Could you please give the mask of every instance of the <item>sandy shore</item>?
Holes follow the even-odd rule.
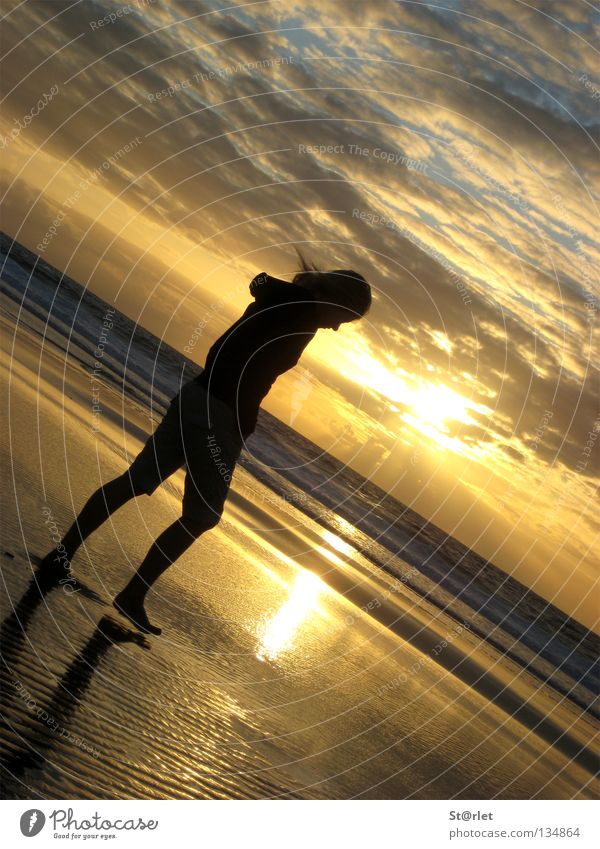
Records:
[[[556,798],[593,798],[592,772],[596,761],[590,747],[597,730],[577,708],[476,640],[467,628],[428,608],[406,589],[375,575],[360,553],[332,538],[288,503],[274,504],[269,492],[240,467],[222,525],[200,540],[161,581],[149,602],[149,614],[163,625],[163,637],[143,639],[112,614],[108,603],[137,565],[154,537],[177,516],[183,479],[181,472],[153,496],[129,504],[94,536],[73,566],[91,592],[72,594],[59,587],[43,597],[32,579],[32,563],[51,546],[52,523],[63,531],[96,485],[122,472],[152,427],[143,409],[124,405],[119,394],[103,387],[98,431],[94,433],[89,377],[20,331],[13,347],[12,329],[2,320],[9,353],[2,372],[9,403],[1,457],[9,480],[3,491],[3,738],[6,797],[51,798]]]

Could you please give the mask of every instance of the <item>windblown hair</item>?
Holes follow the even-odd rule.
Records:
[[[300,251],[296,248],[301,270],[293,277],[293,283],[303,286],[308,289],[321,301],[334,304],[347,310],[352,314],[349,320],[359,319],[367,313],[371,305],[371,290],[370,286],[362,275],[352,270],[344,270],[322,271],[315,265],[307,261]]]

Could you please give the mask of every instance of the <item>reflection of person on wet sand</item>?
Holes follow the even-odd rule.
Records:
[[[62,541],[69,562],[82,542],[120,507],[135,496],[152,493],[164,480],[185,464],[186,472],[182,516],[157,538],[137,572],[114,601],[115,607],[143,632],[158,634],[161,630],[149,622],[144,607],[145,594],[157,579],[201,534],[219,523],[232,475],[244,441],[255,430],[259,407],[278,376],[295,366],[302,353],[319,328],[339,329],[342,323],[356,320],[367,314],[371,301],[370,287],[362,276],[351,270],[320,272],[310,267],[301,257],[302,271],[296,274],[291,284],[262,273],[251,281],[250,291],[254,299],[241,317],[211,346],[202,375],[186,384],[172,401],[166,415],[135,461],[124,474],[94,492]],[[42,571],[61,572],[56,549],[43,558]]]

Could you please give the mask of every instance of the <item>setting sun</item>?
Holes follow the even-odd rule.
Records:
[[[412,391],[412,397],[410,404],[414,419],[434,426],[442,430],[446,429],[444,423],[447,420],[459,421],[466,424],[474,421],[468,412],[469,407],[480,406],[471,404],[468,400],[444,385],[422,384]]]
[[[370,386],[372,391],[388,401],[388,411],[397,414],[402,421],[435,443],[458,453],[467,453],[474,448],[457,437],[450,437],[447,422],[454,421],[467,425],[477,423],[471,413],[476,412],[484,416],[491,416],[492,409],[469,399],[442,383],[435,383],[411,374],[398,367],[392,369],[372,355],[358,332],[348,336],[348,347],[340,353],[339,368],[347,378],[358,384]]]
[[[65,829],[54,823],[54,837],[128,839],[115,824],[85,830],[86,806],[126,804],[151,843],[163,800],[171,801],[157,832],[158,843],[197,844],[198,834],[273,849],[285,838],[353,849],[388,839],[441,849],[515,825],[514,835],[594,838],[587,805],[571,816],[565,803],[599,798],[598,636],[600,632],[600,420],[597,343],[600,320],[597,126],[600,97],[595,4],[587,2],[349,2],[224,4],[208,0],[5,0],[0,17],[2,208],[0,235],[0,320],[6,352],[1,368],[6,417],[0,459],[6,472],[2,503],[2,780],[9,832],[33,838],[47,823],[51,804],[74,800]],[[377,821],[365,818],[359,800],[391,802]],[[325,803],[289,813],[276,799]],[[211,800],[251,802],[215,816]]]

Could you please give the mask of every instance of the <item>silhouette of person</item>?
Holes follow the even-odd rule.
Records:
[[[210,348],[202,375],[184,385],[144,448],[125,473],[99,488],[90,498],[58,547],[43,559],[40,568],[54,573],[69,565],[80,544],[114,512],[135,496],[150,494],[181,466],[187,467],[181,517],[165,529],[153,543],[139,569],[114,600],[113,605],[141,631],[159,635],[161,629],[150,622],[143,607],[146,594],[155,581],[202,534],[219,523],[233,472],[244,442],[255,429],[260,405],[278,376],[295,366],[320,327],[338,330],[341,324],[362,318],[371,306],[371,288],[362,275],[350,270],[322,272],[307,263],[300,253],[301,270],[290,284],[261,272],[249,283],[253,300],[243,314]]]

